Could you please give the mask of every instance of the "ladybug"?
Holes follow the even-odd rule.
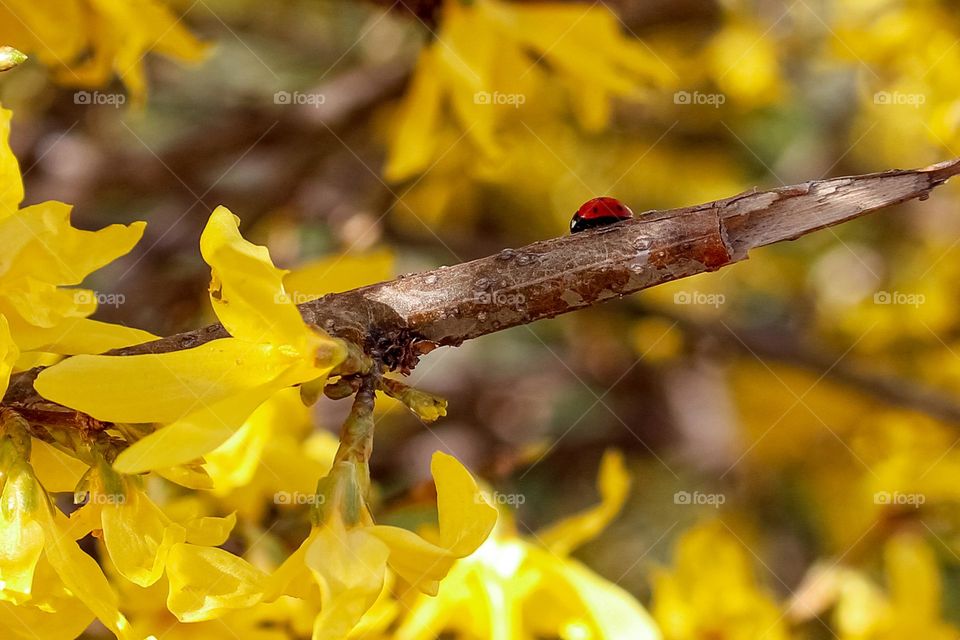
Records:
[[[571,233],[574,233],[622,221],[633,217],[633,212],[625,205],[617,199],[610,197],[599,197],[589,200],[580,207],[574,215],[571,221],[570,228]]]

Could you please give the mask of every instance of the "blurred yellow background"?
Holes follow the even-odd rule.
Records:
[[[696,204],[741,192],[841,175],[917,167],[960,156],[960,13],[947,0],[837,0],[781,2],[619,0],[597,3],[490,0],[405,2],[182,0],[160,3],[10,1],[0,4],[0,40],[30,54],[28,64],[0,77],[0,103],[15,112],[12,138],[31,202],[53,199],[75,203],[74,224],[85,229],[143,218],[147,236],[129,255],[96,274],[91,289],[121,295],[123,304],[101,305],[96,317],[166,335],[210,322],[204,303],[209,273],[195,249],[199,232],[213,207],[223,203],[243,219],[244,234],[316,291],[338,291],[564,234],[575,208],[594,195],[615,195],[637,212]],[[666,640],[957,638],[960,625],[960,191],[953,183],[923,202],[908,203],[793,242],[759,250],[746,262],[569,316],[511,330],[428,355],[414,373],[415,384],[449,399],[448,416],[429,428],[393,405],[381,404],[373,471],[388,520],[416,521],[416,492],[435,448],[453,452],[501,493],[525,498],[502,506],[513,528],[504,539],[537,542],[536,532],[597,500],[593,483],[605,449],[623,451],[633,487],[618,518],[573,555],[645,604]],[[256,538],[268,516],[247,497],[225,494]],[[323,401],[314,419],[323,429],[336,429],[344,404]],[[552,636],[532,628],[498,637],[595,637],[569,624]]]

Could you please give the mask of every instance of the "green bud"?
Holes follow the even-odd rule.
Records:
[[[409,409],[422,420],[426,422],[433,422],[446,414],[447,401],[443,398],[434,394],[418,390],[393,379],[383,378],[381,388],[388,395],[403,403]]]
[[[8,71],[21,64],[27,60],[27,56],[13,47],[3,46],[0,49],[0,72]]]

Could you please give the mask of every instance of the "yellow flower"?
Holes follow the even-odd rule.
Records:
[[[658,640],[660,636],[651,618],[637,601],[620,587],[605,580],[567,555],[573,549],[599,534],[619,511],[627,494],[629,482],[620,454],[607,453],[601,468],[599,486],[602,499],[600,504],[561,521],[535,536],[535,542],[519,537],[503,518],[493,535],[472,555],[456,563],[445,580],[437,598],[416,597],[394,636],[399,640],[428,640],[445,633],[459,633],[466,637],[510,638],[547,637],[640,640]]]
[[[128,621],[119,611],[118,599],[95,560],[80,549],[75,540],[89,531],[83,513],[69,519],[54,507],[48,495],[37,479],[29,462],[30,436],[21,420],[4,411],[0,411],[0,474],[4,480],[0,513],[0,599],[15,604],[26,604],[29,616],[40,617],[44,602],[63,606],[63,613],[76,610],[75,606],[64,599],[60,583],[108,628],[123,640],[134,637]],[[37,572],[41,559],[48,563],[56,575],[55,579],[48,575],[40,582]],[[30,608],[39,603],[39,611]],[[41,591],[34,593],[34,588],[39,586]]]
[[[941,604],[942,588],[939,568],[933,551],[920,536],[912,534],[900,534],[885,544],[884,554],[888,591],[886,602],[877,607],[870,607],[871,603],[841,596],[837,611],[837,619],[842,637],[894,640],[901,638],[923,638],[927,640],[948,640],[958,637],[960,630],[944,621]],[[873,632],[862,635],[859,631],[871,628]]]
[[[943,585],[934,551],[919,535],[911,532],[898,533],[886,542],[883,550],[887,588],[886,592],[864,572],[847,566],[813,566],[796,592],[791,603],[791,612],[801,621],[832,607],[832,621],[836,637],[842,640],[898,640],[902,638],[921,638],[932,640],[947,640],[957,638],[960,630],[945,621],[942,608]]]
[[[497,513],[484,499],[468,471],[454,457],[438,452],[433,455],[431,470],[437,487],[439,523],[438,535],[432,542],[397,526],[374,525],[361,496],[361,472],[352,461],[338,462],[321,486],[327,488],[322,511],[326,516],[311,532],[306,540],[271,577],[266,599],[274,599],[283,594],[319,601],[321,609],[314,625],[313,640],[345,638],[383,594],[388,565],[408,583],[429,594],[436,594],[440,583],[457,559],[467,556],[479,547],[495,524]],[[307,586],[305,578],[313,576],[313,587]]]
[[[0,109],[0,316],[5,318],[0,323],[0,383],[5,381],[6,362],[17,352],[50,352],[62,354],[96,353],[153,339],[152,335],[146,332],[87,319],[97,307],[95,291],[63,287],[80,284],[89,274],[128,252],[140,240],[145,224],[141,222],[126,225],[112,225],[95,232],[74,229],[70,223],[70,206],[54,201],[19,209],[24,193],[17,161],[8,145],[11,111]],[[12,350],[9,345],[11,338],[16,347]]]
[[[168,555],[174,545],[184,542],[187,532],[183,526],[171,521],[146,494],[132,486],[135,480],[131,478],[118,479],[125,486],[122,493],[110,494],[97,493],[93,494],[115,498],[103,505],[100,515],[104,544],[118,572],[128,580],[141,586],[148,586],[158,580],[163,574]]]
[[[640,43],[623,36],[617,17],[604,6],[584,4],[520,4],[489,0],[469,2],[445,1],[438,38],[423,50],[396,125],[396,137],[391,143],[385,174],[389,180],[400,181],[423,171],[445,153],[437,144],[448,107],[458,127],[484,158],[498,157],[502,150],[497,134],[503,122],[527,102],[534,102],[545,83],[541,63],[546,62],[552,68],[550,81],[565,88],[572,108],[585,128],[597,131],[609,121],[612,96],[637,96],[642,83],[664,86],[670,80],[668,68]]]
[[[751,640],[762,637],[770,640],[787,639],[789,635],[780,610],[775,601],[758,587],[747,553],[737,539],[719,522],[709,522],[687,531],[679,540],[674,555],[674,569],[656,572],[653,582],[653,614],[667,640],[700,640],[704,638],[721,637],[733,640]]]
[[[212,341],[195,348],[168,353],[131,356],[76,356],[43,371],[34,385],[44,397],[108,422],[159,423],[167,425],[132,444],[118,456],[113,466],[125,474],[175,466],[199,458],[228,440],[258,406],[280,389],[325,377],[345,356],[345,346],[305,323],[282,285],[283,272],[272,265],[267,249],[245,241],[238,231],[238,219],[222,206],[213,212],[201,238],[201,252],[213,271],[209,295],[216,314],[232,337]]]
[[[17,605],[6,600],[0,594],[0,617],[3,621],[4,636],[22,640],[36,640],[40,638],[47,640],[76,640],[95,618],[87,607],[67,588],[46,559],[42,555],[36,565],[30,599]]]
[[[247,561],[222,549],[181,543],[174,546],[170,552],[167,569],[170,588],[166,607],[182,622],[202,621],[218,617],[231,610],[251,607],[259,602],[264,594],[262,588],[267,576]]]
[[[337,447],[337,439],[331,434],[323,430],[310,434],[314,427],[310,408],[304,405],[296,388],[282,389],[254,411],[237,432],[216,449],[205,456],[205,467],[212,480],[214,494],[221,498],[221,504],[237,510],[241,518],[257,521],[271,499],[280,508],[294,503],[293,496],[312,495],[318,478],[329,473]]]
[[[212,619],[199,619],[182,623],[167,607],[167,599],[170,592],[174,608],[190,599],[200,602],[204,597],[201,591],[186,593],[171,590],[171,583],[162,580],[147,588],[121,582],[118,587],[126,613],[139,638],[161,638],[165,640],[192,640],[199,638],[206,640],[288,640],[292,637],[303,637],[304,625],[301,620],[305,607],[295,605],[299,602],[292,600],[266,605],[256,605],[226,611]],[[108,576],[114,575],[109,563],[105,568]],[[194,567],[198,572],[209,567],[205,564]],[[218,572],[212,576],[218,581],[224,577]],[[212,596],[211,603],[219,600],[222,596]],[[213,585],[215,589],[224,583],[219,582]],[[211,580],[209,572],[204,580]],[[309,625],[304,632],[309,633]]]
[[[136,100],[142,99],[145,92],[143,58],[152,51],[184,61],[200,60],[207,48],[195,39],[176,16],[160,0],[9,0],[0,5],[0,40],[34,56],[44,64],[54,69],[59,80],[69,85],[98,86],[106,84],[115,75],[121,79]]]

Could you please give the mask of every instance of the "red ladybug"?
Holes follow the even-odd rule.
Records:
[[[618,222],[632,218],[633,212],[625,205],[617,199],[610,197],[598,197],[588,201],[579,208],[572,218],[570,226],[571,233],[574,233]]]

